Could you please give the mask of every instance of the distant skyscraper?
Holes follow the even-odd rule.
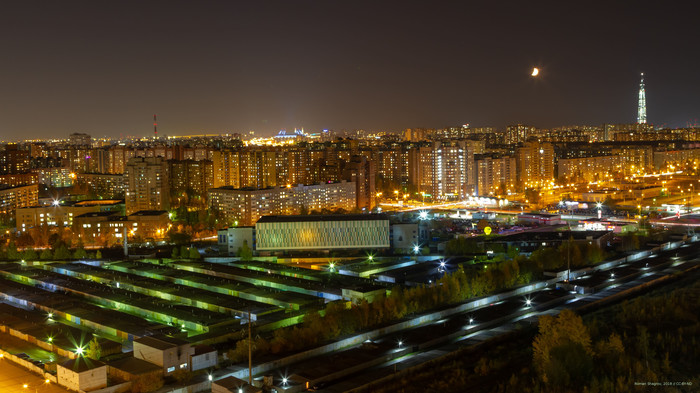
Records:
[[[647,124],[646,106],[645,91],[644,79],[644,75],[645,74],[641,73],[641,79],[639,88],[638,103],[638,109],[637,124]]]

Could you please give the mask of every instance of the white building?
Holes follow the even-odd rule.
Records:
[[[190,362],[191,358],[195,353],[194,349],[188,342],[170,337],[160,336],[156,337],[152,336],[146,336],[134,340],[133,345],[133,349],[134,357],[141,359],[162,367],[164,375],[169,375],[178,369],[192,370]]]
[[[99,361],[90,359],[83,357],[69,360],[61,364],[57,365],[57,383],[71,390],[81,392],[99,389],[107,386],[107,366],[103,363]]]
[[[234,256],[238,255],[238,251],[245,243],[252,251],[255,247],[254,240],[254,226],[247,226],[245,227],[234,227],[223,229],[218,231],[218,245],[222,251],[227,251],[228,255]]]
[[[260,218],[256,224],[255,238],[257,250],[262,251],[285,250],[336,249],[359,249],[390,248],[390,228],[388,216],[381,214],[366,214],[364,215],[315,215],[293,216],[267,216]]]

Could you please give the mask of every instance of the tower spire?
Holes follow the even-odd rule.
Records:
[[[646,107],[645,90],[644,77],[644,73],[641,73],[641,78],[639,87],[638,100],[638,109],[637,124],[646,124],[647,122]]]
[[[156,140],[158,136],[157,131],[157,116],[155,113],[153,116],[154,122],[153,127],[154,125],[154,136]]]

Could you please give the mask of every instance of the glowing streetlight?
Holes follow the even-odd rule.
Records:
[[[399,349],[403,344],[403,341],[401,340],[398,341],[398,345]]]
[[[287,385],[288,381],[289,380],[285,377],[283,377],[282,380],[283,385]]]
[[[82,347],[78,347],[77,349],[76,347],[75,353],[80,356],[82,356],[84,352],[84,349]]]
[[[531,299],[526,299],[526,306],[530,307],[531,305]]]
[[[420,246],[418,245],[414,245],[413,248],[414,253],[417,254],[420,252]]]

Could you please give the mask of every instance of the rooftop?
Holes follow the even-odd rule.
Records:
[[[386,214],[339,214],[335,215],[297,215],[275,216],[262,216],[256,223],[294,222],[305,222],[328,221],[388,221],[389,219]]]
[[[167,211],[161,210],[142,210],[131,214],[128,216],[154,216],[167,215],[168,213]]]
[[[129,356],[124,358],[113,361],[109,363],[109,366],[131,374],[136,375],[145,374],[162,370],[162,368],[156,365],[149,362],[132,356]]]
[[[147,336],[138,338],[134,340],[134,342],[142,344],[155,349],[164,350],[182,345],[188,343],[182,340],[160,335],[162,336]]]
[[[65,368],[73,371],[79,373],[104,366],[106,365],[99,361],[83,357],[77,357],[79,358],[69,360],[60,365]]]

